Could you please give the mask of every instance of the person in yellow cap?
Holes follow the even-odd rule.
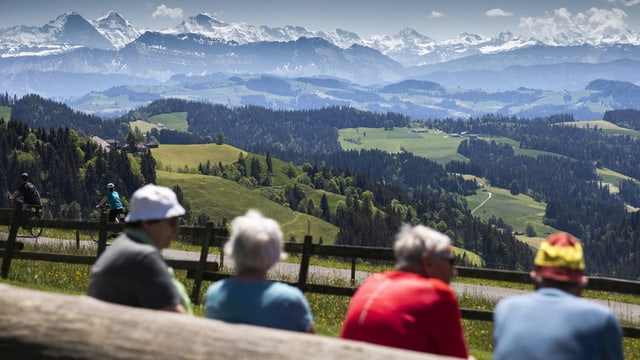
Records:
[[[534,260],[534,268],[530,274],[536,291],[532,293],[503,299],[497,305],[494,312],[494,360],[513,359],[583,359],[623,359],[622,332],[619,322],[614,313],[607,307],[580,297],[582,290],[586,287],[588,280],[584,273],[585,266],[582,244],[568,233],[561,232],[550,235],[541,245]]]

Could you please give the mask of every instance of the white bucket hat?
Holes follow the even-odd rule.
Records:
[[[185,215],[185,210],[180,204],[175,193],[170,188],[159,186],[153,184],[149,184],[140,188],[133,193],[130,203],[130,210],[125,219],[126,222],[132,222],[152,220],[159,220]]]

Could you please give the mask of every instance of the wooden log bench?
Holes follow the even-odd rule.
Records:
[[[208,319],[160,311],[133,308],[106,303],[84,296],[77,296],[38,291],[0,284],[0,353],[5,360],[24,359],[156,359],[223,359],[246,360],[348,359],[386,360],[393,359],[414,360],[445,359],[449,358],[317,335],[305,334],[245,325],[236,325]]]

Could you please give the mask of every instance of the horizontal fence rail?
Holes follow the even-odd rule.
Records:
[[[357,289],[355,279],[357,260],[395,261],[393,250],[388,248],[345,246],[313,244],[312,236],[307,235],[302,243],[284,243],[285,253],[302,255],[297,282],[285,282],[307,292],[331,295],[352,296]],[[2,276],[6,278],[11,258],[77,264],[92,265],[101,252],[106,249],[106,231],[122,231],[124,224],[108,223],[106,215],[102,217],[100,223],[91,222],[56,220],[36,220],[31,223],[47,228],[80,231],[99,231],[100,237],[96,256],[59,254],[23,251],[24,244],[16,241],[18,221],[16,215],[20,209],[0,209],[0,225],[12,225],[7,241],[0,241],[0,255],[3,259],[2,268]],[[190,242],[201,246],[200,260],[166,260],[167,264],[175,269],[187,271],[187,277],[194,280],[191,297],[194,304],[199,302],[203,281],[216,281],[232,275],[220,272],[224,261],[223,246],[228,238],[228,230],[222,226],[217,227],[211,222],[204,227],[198,226],[181,226],[180,236]],[[351,260],[351,286],[339,286],[309,283],[307,280],[311,256],[333,257]],[[458,276],[471,278],[529,284],[531,283],[528,272],[468,267],[457,267]],[[636,295],[640,292],[640,282],[603,277],[589,277],[588,289]],[[493,321],[493,313],[489,311],[461,309],[462,317],[470,320]],[[623,327],[624,337],[640,338],[640,328]],[[219,263],[207,260],[210,247],[218,248],[220,252]]]

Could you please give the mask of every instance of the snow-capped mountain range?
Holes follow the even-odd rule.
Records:
[[[241,23],[226,23],[207,14],[197,14],[171,28],[158,31],[138,28],[118,13],[109,12],[94,20],[85,20],[78,12],[64,13],[43,26],[18,26],[0,29],[0,92],[21,95],[33,93],[63,101],[72,100],[83,110],[107,114],[118,113],[161,97],[175,97],[235,105],[252,105],[288,109],[298,109],[328,106],[353,106],[374,111],[395,111],[418,117],[469,116],[489,112],[533,115],[570,112],[589,118],[610,107],[636,105],[623,93],[610,94],[588,86],[595,81],[608,81],[608,88],[617,88],[617,82],[625,82],[624,89],[640,84],[640,37],[634,33],[605,37],[575,33],[564,34],[553,39],[523,38],[506,31],[492,37],[464,32],[452,39],[437,41],[410,28],[401,29],[397,34],[372,36],[363,40],[357,33],[341,29],[330,32],[314,31],[302,26],[271,27]]]
[[[173,27],[156,32],[175,35],[190,33],[197,34],[233,44],[243,45],[258,42],[285,42],[294,41],[302,37],[311,38],[321,38],[340,48],[346,49],[354,45],[366,46],[376,50],[406,67],[440,63],[472,55],[485,54],[493,54],[537,45],[562,46],[613,44],[623,44],[640,45],[640,35],[629,32],[623,36],[607,37],[585,37],[579,34],[565,34],[555,39],[539,39],[518,37],[509,32],[504,32],[494,37],[486,37],[478,34],[462,33],[454,38],[442,41],[437,41],[410,28],[406,28],[393,35],[376,35],[364,40],[356,33],[341,29],[330,32],[310,30],[303,26],[287,26],[278,28],[240,23],[226,23],[204,13],[193,16]],[[0,57],[50,55],[84,47],[99,49],[121,49],[133,42],[143,33],[150,30],[137,28],[117,12],[110,11],[97,19],[89,21],[84,19],[80,14],[73,12],[64,14],[40,27],[19,26],[0,29]]]

